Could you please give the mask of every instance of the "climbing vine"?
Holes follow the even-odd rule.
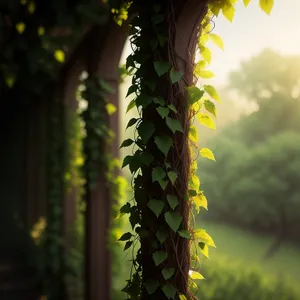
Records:
[[[212,85],[194,86],[186,86],[186,95],[181,94],[178,87],[185,75],[180,71],[172,54],[174,51],[169,28],[175,21],[171,19],[168,4],[157,1],[141,5],[139,1],[132,3],[138,16],[132,22],[130,40],[133,53],[127,59],[126,67],[129,73],[134,69],[132,83],[126,96],[134,94],[134,99],[129,103],[127,111],[136,107],[140,117],[129,120],[127,127],[135,126],[136,132],[134,139],[126,139],[120,147],[134,146],[133,154],[124,158],[123,167],[128,166],[132,174],[132,186],[135,196],[119,210],[121,214],[128,214],[133,231],[124,233],[119,240],[125,242],[124,251],[140,244],[140,248],[134,251],[133,264],[131,275],[123,291],[128,295],[128,299],[195,299],[191,291],[198,287],[193,280],[204,278],[199,271],[200,265],[199,252],[209,258],[209,247],[215,247],[213,240],[205,229],[193,229],[190,208],[195,206],[197,213],[202,208],[208,209],[207,200],[200,186],[200,181],[196,174],[197,168],[196,160],[199,154],[205,158],[215,160],[214,154],[207,148],[197,149],[198,133],[193,123],[194,117],[203,125],[216,130],[213,117],[216,117],[216,107],[214,101],[221,101],[218,93]],[[223,50],[224,46],[221,38],[211,31],[212,18],[222,13],[229,21],[233,20],[237,0],[213,0],[208,3],[208,10],[201,23],[198,46],[201,57],[200,61],[195,64],[194,73],[197,77],[208,79],[215,75],[205,67],[211,62],[211,53],[206,44],[210,39]],[[269,14],[273,5],[272,0],[260,0],[260,7]],[[251,0],[244,0],[245,7]],[[191,261],[189,251],[192,251]]]

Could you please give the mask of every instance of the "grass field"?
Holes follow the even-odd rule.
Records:
[[[205,228],[207,231],[213,238],[217,247],[216,249],[211,249],[210,256],[213,265],[213,259],[224,258],[233,263],[237,263],[244,266],[258,267],[265,273],[272,277],[283,277],[290,280],[295,283],[300,281],[300,249],[288,243],[284,243],[276,254],[271,258],[267,260],[263,260],[261,259],[272,242],[271,237],[262,236],[226,225],[200,221],[197,226],[200,228]],[[122,253],[123,264],[118,277],[114,279],[114,285],[118,290],[125,286],[125,281],[128,277],[131,264],[127,261],[131,258],[129,253]],[[204,263],[209,266],[210,262],[206,260]],[[129,230],[129,225],[125,227]]]

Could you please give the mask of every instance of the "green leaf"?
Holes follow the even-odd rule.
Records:
[[[174,186],[174,184],[178,176],[176,172],[172,171],[171,171],[167,173],[169,178],[171,181]]]
[[[179,204],[178,199],[176,196],[172,195],[167,195],[167,200],[171,208],[174,210],[178,205]]]
[[[165,280],[167,280],[171,278],[174,274],[175,272],[175,268],[165,268],[162,270],[162,274]]]
[[[131,247],[133,243],[132,241],[127,241],[124,247],[123,251],[125,251]]]
[[[214,99],[218,101],[220,101],[220,98],[216,90],[213,86],[209,85],[204,85],[203,87],[206,93],[207,93]]]
[[[177,291],[175,287],[170,283],[166,284],[162,287],[162,290],[167,298],[170,299],[175,299],[175,298]]]
[[[148,106],[151,102],[152,104],[153,98],[151,96],[144,94],[142,94],[138,96],[135,100],[136,106],[140,106],[144,108]]]
[[[168,181],[164,180],[160,180],[159,183],[162,189],[165,190],[168,184]]]
[[[270,14],[274,5],[274,0],[260,0],[259,3],[261,8],[265,13]]]
[[[191,239],[192,238],[190,232],[187,230],[181,230],[177,232],[179,233],[178,234],[182,237],[187,239]]]
[[[153,211],[157,218],[160,215],[164,207],[164,202],[160,200],[151,199],[147,204],[148,207]]]
[[[135,100],[131,100],[127,107],[126,112],[127,113],[133,108],[136,106]]]
[[[194,231],[194,238],[199,240],[209,246],[214,247],[216,248],[215,244],[212,238],[211,237],[205,230],[201,229],[198,229]]]
[[[156,136],[155,139],[155,143],[160,151],[166,156],[171,148],[173,143],[172,139],[168,136]]]
[[[183,75],[182,72],[178,71],[176,71],[172,68],[170,72],[170,77],[172,84],[174,84],[180,81],[181,80]]]
[[[153,15],[151,18],[151,22],[152,21],[154,25],[158,24],[164,21],[165,18],[163,14],[155,14],[157,15]]]
[[[166,252],[162,251],[158,251],[154,252],[152,256],[156,266],[160,265],[163,262],[167,259],[168,255]]]
[[[164,118],[168,115],[170,110],[168,109],[170,108],[163,107],[159,107],[157,108],[156,109],[158,113],[159,113],[162,118]]]
[[[129,232],[125,233],[117,240],[122,241],[126,241],[130,239],[133,235]]]
[[[125,214],[130,213],[131,209],[131,207],[130,203],[127,203],[120,208],[120,213]]]
[[[205,100],[204,103],[205,109],[216,117],[216,109],[215,105],[212,101],[208,100]]]
[[[165,213],[165,219],[167,223],[174,232],[176,232],[178,229],[182,221],[182,216],[178,215],[180,214],[176,212],[173,212],[169,211]]]
[[[152,182],[156,182],[156,181],[158,182],[163,179],[165,178],[166,174],[163,168],[159,167],[157,167],[152,170]]]
[[[133,85],[130,86],[126,95],[126,98],[133,93],[135,93],[137,91],[138,87],[138,86],[133,84]]]
[[[128,155],[124,158],[123,162],[122,167],[123,168],[130,164],[132,160],[133,156],[129,155]]]
[[[224,50],[224,44],[220,36],[216,34],[212,33],[209,33],[209,39],[210,37],[211,41],[215,43],[215,45],[216,45],[223,50]],[[250,0],[246,0],[248,1]]]
[[[167,231],[161,230],[160,230],[156,232],[156,236],[160,242],[160,243],[164,243],[168,236],[168,235]]]
[[[155,90],[156,85],[156,81],[152,80],[145,80],[145,84],[153,91]]]
[[[159,34],[157,36],[160,46],[163,47],[168,40],[168,38],[166,36]]]
[[[154,158],[153,157],[150,153],[146,152],[142,152],[140,155],[140,159],[142,163],[148,166],[150,165]]]
[[[202,148],[200,151],[201,156],[205,158],[207,158],[211,160],[216,161],[213,153],[210,149],[206,148]]]
[[[167,61],[158,61],[154,62],[154,67],[156,72],[159,77],[163,75],[169,71],[171,67],[170,63]]]
[[[163,106],[165,105],[165,99],[164,101],[163,97],[158,96],[160,97],[155,97],[153,100],[155,103],[160,105]]]
[[[173,104],[169,104],[171,105],[168,105],[168,108],[172,110],[173,112],[178,113],[177,109],[176,108]]]
[[[150,138],[154,132],[155,131],[155,127],[154,127],[153,123],[152,123],[148,121],[143,121],[138,127],[138,129],[137,129],[140,136],[144,143],[147,143]]]
[[[192,105],[200,100],[204,94],[204,91],[199,89],[199,88],[195,86],[190,86],[192,87],[187,87],[188,95],[188,99],[189,105]]]
[[[196,280],[200,280],[205,279],[199,272],[193,271],[190,276],[192,278],[190,279]]]
[[[150,280],[147,280],[144,284],[144,285],[146,289],[148,294],[150,295],[154,293],[157,289],[159,286],[159,282],[156,280],[148,279]]]
[[[134,125],[138,120],[139,119],[133,118],[131,119],[130,119],[127,125],[126,129]]]
[[[216,130],[216,126],[214,121],[212,117],[209,115],[205,113],[199,113],[196,115],[198,122],[199,120],[199,123],[205,126],[214,130]]]
[[[194,142],[195,143],[197,143],[198,139],[198,132],[196,127],[195,126],[191,126],[189,129],[189,136],[190,140]]]
[[[135,142],[131,139],[128,139],[124,140],[120,147],[120,148],[127,147],[133,144]]]
[[[183,130],[182,126],[179,121],[178,119],[174,119],[169,117],[166,117],[166,122],[168,126],[174,134],[177,130],[179,132],[183,132]]]

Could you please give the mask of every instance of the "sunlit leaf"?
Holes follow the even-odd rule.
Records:
[[[205,126],[214,130],[216,129],[216,126],[214,121],[210,115],[205,113],[198,113],[196,117],[200,124],[204,125]]]
[[[197,196],[193,198],[194,204],[195,202],[196,210],[199,211],[200,209],[200,207],[204,207],[207,211],[208,207],[208,203],[207,199],[204,195],[203,193],[199,193],[198,195],[197,193]]]
[[[204,91],[199,89],[199,88],[195,86],[190,86],[192,87],[187,87],[188,95],[188,99],[189,105],[192,105],[200,100],[204,94]]]
[[[19,34],[21,34],[25,31],[26,27],[26,25],[22,22],[20,22],[16,24],[16,29]]]
[[[112,115],[113,114],[117,111],[117,107],[113,104],[111,103],[107,103],[106,106],[106,110],[108,114],[108,115]]]
[[[232,22],[235,14],[235,9],[233,5],[229,2],[226,2],[222,8],[222,12],[225,17],[231,22]]]
[[[251,0],[243,0],[245,7],[247,7]]]
[[[210,64],[212,58],[211,51],[210,52],[209,48],[203,46],[199,48],[200,52],[200,53],[205,61],[209,64]]]
[[[223,50],[224,50],[224,43],[220,36],[216,34],[212,33],[211,34],[210,32],[209,37],[211,40],[211,41],[215,43],[215,45],[216,45]]]
[[[212,238],[205,230],[201,229],[196,229],[194,232],[194,238],[200,241],[201,242],[205,243],[207,245],[212,247],[216,247],[214,242]]]
[[[216,117],[216,108],[215,104],[211,101],[207,99],[207,100],[204,101],[204,105],[205,109]]]
[[[214,77],[215,76],[213,72],[208,70],[201,70],[199,73],[199,77],[203,78],[204,79],[209,79]]]
[[[135,100],[131,100],[127,107],[126,112],[127,113],[133,108],[136,106]]]
[[[187,300],[186,296],[182,294],[179,295],[179,300]]]
[[[205,279],[199,272],[193,271],[192,270],[190,277],[192,278],[190,279],[196,280],[200,280]]]
[[[218,101],[220,101],[220,98],[216,90],[213,86],[209,85],[204,85],[203,87],[205,92],[208,94],[214,99]]]
[[[207,158],[211,160],[216,161],[213,153],[209,148],[202,148],[200,151],[201,156],[205,158]]]
[[[61,63],[63,63],[65,60],[65,53],[61,50],[57,50],[54,52],[54,56],[57,61]]]
[[[270,14],[274,5],[274,0],[260,0],[260,2],[259,3],[261,8],[265,13]]]
[[[200,250],[205,257],[209,258],[209,247],[204,243],[202,242],[200,242],[198,243]]]
[[[197,128],[195,126],[191,126],[189,130],[189,139],[195,143],[198,141],[198,135]]]

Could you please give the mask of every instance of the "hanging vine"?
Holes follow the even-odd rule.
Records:
[[[196,174],[198,155],[215,161],[214,153],[208,148],[197,149],[198,135],[196,128],[191,121],[196,117],[200,124],[215,129],[214,119],[216,112],[214,100],[221,101],[218,93],[212,85],[204,85],[199,88],[194,85],[187,87],[187,97],[179,92],[178,84],[185,76],[177,69],[176,60],[171,56],[174,52],[170,30],[174,22],[170,8],[171,2],[162,3],[158,1],[148,3],[136,1],[132,4],[138,16],[132,21],[130,40],[133,52],[127,59],[126,67],[129,72],[135,71],[127,96],[133,94],[134,98],[128,105],[127,111],[137,107],[139,118],[132,118],[126,127],[136,126],[136,134],[134,139],[126,139],[120,147],[134,146],[134,153],[124,158],[123,167],[128,166],[132,174],[134,197],[120,209],[120,214],[128,214],[133,231],[124,233],[119,240],[125,242],[124,251],[141,244],[133,260],[133,267],[130,278],[123,291],[128,295],[128,299],[195,299],[191,291],[198,287],[193,280],[205,278],[199,273],[200,263],[199,252],[208,257],[208,249],[215,246],[212,237],[203,229],[193,229],[190,210],[193,205],[198,213],[201,207],[207,209],[207,200],[200,186],[200,181]],[[211,0],[208,5],[208,10],[201,23],[202,33],[199,37],[198,49],[202,58],[195,66],[194,74],[201,78],[211,78],[214,74],[206,68],[211,60],[211,53],[206,44],[210,38],[218,47],[225,48],[221,39],[217,34],[211,32],[211,20],[221,12],[230,22],[234,18],[236,0]],[[274,1],[260,0],[260,6],[265,12],[270,13]],[[251,1],[243,0],[246,7]],[[194,251],[190,262],[190,250]]]

